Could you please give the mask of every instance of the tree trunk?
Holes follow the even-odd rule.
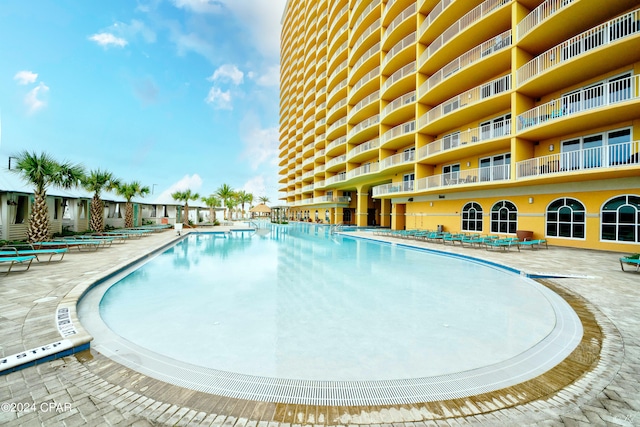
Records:
[[[130,201],[126,203],[125,212],[125,228],[132,228],[133,226],[133,205]]]
[[[189,207],[187,202],[185,202],[184,209],[183,218],[183,222],[184,226],[188,226],[189,224],[189,220],[188,215],[189,211]]]
[[[94,193],[93,199],[91,204],[90,217],[90,229],[96,232],[100,232],[104,231],[104,205],[102,200]]]
[[[34,202],[33,209],[30,216],[27,234],[27,240],[31,243],[49,240],[49,226],[48,207],[46,203],[46,194],[44,191],[40,193],[36,191],[34,195]]]

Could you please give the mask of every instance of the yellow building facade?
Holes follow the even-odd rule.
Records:
[[[464,0],[289,0],[282,20],[279,184],[291,220],[383,226],[395,229],[443,229],[448,231],[511,235],[523,229],[556,245],[640,253],[640,0]]]

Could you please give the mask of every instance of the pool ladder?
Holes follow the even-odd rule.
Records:
[[[341,221],[340,223],[332,224],[331,223],[330,230],[330,234],[334,234],[340,231],[342,231],[344,225]]]

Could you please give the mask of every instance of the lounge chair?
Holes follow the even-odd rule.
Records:
[[[68,252],[67,248],[34,249],[32,245],[24,245],[25,249],[20,249],[21,245],[17,247],[11,246],[0,247],[0,257],[8,256],[12,256],[16,257],[23,256],[35,256],[37,261],[41,262],[40,256],[41,257],[49,255],[47,262],[51,262],[54,255],[60,255],[60,262],[64,257],[64,255]]]
[[[626,271],[624,269],[624,264],[631,265],[636,267],[636,272],[640,272],[640,253],[638,253],[625,257],[621,257],[619,260],[622,271]]]
[[[487,250],[493,249],[510,250],[511,247],[516,247],[520,251],[519,243],[520,245],[519,239],[515,238],[501,238],[503,239],[498,239],[487,241],[485,244]]]
[[[534,240],[527,240],[521,241],[519,242],[520,246],[527,246],[531,248],[531,249],[538,248],[542,248],[542,244],[547,250],[548,248],[547,239],[536,239]]]
[[[0,256],[0,263],[9,263],[9,269],[5,272],[7,276],[12,268],[14,264],[20,264],[27,263],[27,267],[23,270],[25,271],[29,270],[32,262],[36,257],[33,255],[28,256]]]

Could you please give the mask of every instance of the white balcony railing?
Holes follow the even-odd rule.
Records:
[[[380,68],[378,65],[377,67],[372,70],[368,73],[363,76],[353,87],[350,92],[352,94],[356,92],[365,84],[374,79],[375,79],[379,78]]]
[[[346,144],[347,138],[344,136],[341,137],[333,141],[327,145],[326,150],[328,151],[336,147]]]
[[[381,171],[391,167],[407,164],[413,163],[415,160],[415,150],[409,150],[404,152],[393,155],[385,158],[380,161],[380,169]]]
[[[521,21],[517,25],[517,35],[519,41],[522,37],[543,21],[575,1],[576,0],[547,0],[533,10]]]
[[[456,186],[475,185],[490,182],[506,181],[511,179],[510,170],[510,164],[471,169],[442,174],[434,175],[423,178],[417,180],[386,184],[373,187],[372,191],[373,197],[379,197],[396,193],[412,193],[429,191],[430,190]]]
[[[417,3],[413,2],[390,23],[385,32],[385,38],[389,36],[393,31],[396,27],[406,20],[412,17],[415,17],[416,11],[416,4]],[[386,5],[389,6],[389,3]]]
[[[395,138],[408,134],[414,133],[416,128],[416,124],[415,120],[411,120],[395,127],[385,132],[382,137],[382,144],[384,144]]]
[[[380,121],[380,116],[381,115],[377,114],[373,116],[366,119],[359,123],[351,129],[348,133],[348,138],[350,139],[355,136],[359,132],[372,126],[377,125]]]
[[[541,105],[518,116],[517,121],[517,129],[521,131],[534,126],[551,121],[560,119],[589,110],[604,108],[616,104],[640,99],[640,74],[607,82],[581,89],[557,99]]]
[[[363,165],[348,172],[347,173],[347,179],[350,179],[371,173],[375,173],[379,171],[379,162],[375,162],[369,163]]]
[[[345,163],[346,161],[346,154],[344,154],[330,160],[326,163],[326,167],[328,168],[341,163]]]
[[[376,31],[379,31],[381,22],[378,18],[374,23],[369,26],[358,38],[354,44],[353,48],[352,46],[352,51],[356,51],[359,47],[364,41],[366,39],[373,33]]]
[[[419,118],[419,129],[437,119],[453,112],[465,106],[476,104],[494,96],[510,91],[511,87],[511,75],[507,75],[476,87],[457,96],[433,108]]]
[[[380,42],[377,42],[374,46],[367,50],[358,60],[350,70],[350,74],[351,74],[357,70],[364,62],[374,55],[378,55],[380,52]]]
[[[377,90],[358,102],[354,106],[350,111],[348,115],[349,118],[353,117],[356,113],[366,106],[374,102],[378,102],[380,99],[379,94],[379,90]]]
[[[453,74],[467,67],[493,53],[507,48],[512,45],[511,29],[491,39],[465,53],[449,63],[435,73],[420,86],[419,91],[419,97],[421,97],[434,87]]]
[[[357,146],[350,150],[347,154],[347,160],[361,153],[372,150],[378,149],[380,145],[380,141],[378,137],[374,139],[366,142]]]
[[[445,137],[434,141],[424,146],[419,148],[417,158],[420,160],[432,155],[445,151],[469,144],[473,144],[499,138],[510,135],[511,127],[511,119],[495,122],[479,127],[461,132],[448,135]]]
[[[341,119],[335,122],[328,128],[327,133],[330,133],[342,126],[346,124],[347,120],[347,118],[346,117],[342,117]]]
[[[383,108],[382,116],[384,117],[394,111],[401,107],[406,105],[415,103],[416,99],[416,91],[412,91],[394,100],[388,104]]]
[[[385,90],[401,79],[405,77],[413,74],[414,75],[416,71],[416,65],[415,60],[395,72],[384,82],[383,86],[383,90]]]
[[[427,16],[421,25],[419,31],[421,36],[434,21],[443,11],[447,7],[455,0],[441,0],[431,11]]]
[[[325,180],[325,185],[329,185],[345,181],[346,179],[346,172],[342,172]]]
[[[571,171],[578,172],[593,169],[599,169],[626,166],[635,166],[640,165],[639,159],[640,145],[640,141],[627,142],[559,153],[530,159],[516,163],[516,170],[517,178],[524,178],[528,177],[571,172]]]
[[[538,56],[517,70],[516,74],[518,85],[521,85],[541,73],[594,49],[617,41],[621,39],[629,37],[640,32],[640,8],[636,10],[602,24],[578,35],[552,48]]]
[[[393,57],[400,53],[400,52],[406,48],[409,48],[415,46],[416,37],[416,33],[413,32],[394,45],[389,51],[386,55],[382,63],[383,67],[390,62]]]

